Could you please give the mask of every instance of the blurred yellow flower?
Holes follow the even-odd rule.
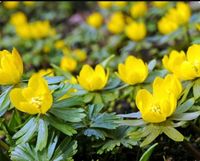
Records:
[[[123,13],[121,12],[114,12],[111,16],[107,24],[107,27],[110,32],[114,34],[118,34],[124,31],[125,26],[125,22]]]
[[[196,27],[200,32],[200,24],[197,24]]]
[[[131,5],[130,12],[133,18],[137,18],[142,17],[146,14],[148,9],[147,6],[146,2],[135,2],[132,6]]]
[[[95,12],[93,13],[87,17],[86,22],[87,20],[88,25],[93,26],[91,27],[97,28],[101,27],[101,26],[103,22],[103,17],[99,12]]]
[[[12,104],[19,110],[23,112],[31,114],[35,114],[39,113],[44,114],[51,108],[53,102],[53,98],[51,92],[48,87],[47,81],[39,75],[38,74],[34,74],[30,79],[28,83],[28,87],[24,88],[16,88],[10,91],[10,99]]]
[[[166,5],[170,3],[167,1],[154,1],[153,0],[152,5],[158,8],[162,8],[166,6]]]
[[[73,53],[78,61],[85,61],[87,57],[87,54],[85,50],[80,49],[76,49],[72,51],[74,52]]]
[[[17,84],[20,80],[23,73],[23,63],[21,58],[18,52],[14,47],[11,54],[9,51],[5,50],[0,51],[0,81],[0,85],[4,85]]]
[[[113,0],[112,5],[119,7],[124,7],[128,4],[127,3],[126,1],[114,1]]]
[[[64,69],[62,70],[72,72],[76,69],[77,65],[77,62],[74,58],[67,56],[63,56],[60,64],[61,69]]]
[[[98,6],[103,9],[107,9],[112,7],[112,2],[110,1],[98,1]]]
[[[148,74],[148,68],[147,64],[142,61],[142,59],[139,59],[133,56],[128,56],[126,59],[125,64],[119,64],[118,67],[118,72],[117,74],[120,79],[124,82],[131,85],[134,85],[138,83],[141,83],[147,78]]]
[[[42,69],[37,72],[41,77],[44,76],[54,76],[54,70],[50,68],[46,69]]]
[[[57,40],[55,43],[55,48],[58,49],[63,49],[65,46],[65,44],[64,40]]]
[[[19,3],[18,1],[10,1],[6,2],[7,1],[3,2],[4,7],[6,7],[8,9],[13,9],[17,7]]]
[[[78,81],[81,86],[85,89],[89,91],[94,91],[103,89],[107,83],[109,74],[109,72],[106,73],[104,69],[101,65],[97,65],[94,70],[91,66],[87,65],[84,65],[82,68],[78,77]]]
[[[16,26],[16,33],[21,37],[27,39],[38,39],[46,37],[55,35],[55,29],[54,29],[50,26],[50,22],[48,21],[36,21],[34,22],[28,23],[18,26]]]
[[[187,54],[185,54],[182,50],[180,53],[176,51],[175,50],[170,53],[169,58],[166,54],[162,60],[164,67],[176,75],[179,79],[184,80],[191,80],[195,78],[200,77],[200,59],[199,55],[200,51],[200,45],[195,44],[191,46],[190,46],[187,51]]]
[[[130,23],[130,24],[126,26],[125,31],[125,35],[126,33],[127,37],[134,41],[139,41],[144,39],[146,35],[146,27],[144,23],[140,22],[134,22]]]
[[[158,22],[158,26],[159,32],[161,32],[163,34],[168,34],[173,32],[177,30],[180,25],[185,25],[183,24],[188,23],[191,15],[191,13],[189,5],[183,2],[177,2],[176,7],[174,8],[169,9],[169,10],[165,15],[165,16],[161,18]]]
[[[148,90],[144,89],[139,90],[136,96],[136,104],[142,115],[143,120],[147,122],[155,123],[159,123],[165,121],[168,117],[172,115],[176,109],[177,101],[178,95],[179,97],[182,90],[182,86],[180,82],[176,77],[171,75],[168,75],[163,79],[157,76],[153,83],[153,94],[151,94]]]
[[[164,17],[158,21],[158,29],[160,33],[164,34],[168,34],[173,32],[177,30],[178,28],[178,24],[176,22],[172,21],[171,22],[168,18]]]
[[[23,25],[27,23],[27,19],[26,15],[22,12],[17,12],[13,14],[12,14],[10,19],[10,23],[15,26],[19,26]]]
[[[35,3],[35,1],[23,1],[23,3],[27,6],[33,6]]]

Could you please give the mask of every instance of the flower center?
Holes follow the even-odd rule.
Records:
[[[31,104],[35,106],[36,108],[40,110],[42,103],[43,98],[40,96],[36,97],[33,97],[31,100]]]
[[[154,104],[151,106],[151,110],[152,112],[161,114],[161,110],[159,105],[158,104]]]

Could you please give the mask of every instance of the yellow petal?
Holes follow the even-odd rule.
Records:
[[[20,108],[20,102],[26,101],[25,100],[25,99],[22,94],[22,89],[18,88],[15,88],[14,90],[13,88],[9,94],[11,102],[16,108]]]
[[[43,98],[41,109],[41,113],[44,114],[50,109],[53,102],[53,98],[51,94],[52,93],[46,93],[48,94],[44,95],[44,100]]]
[[[149,109],[151,104],[152,104],[153,100],[153,98],[152,94],[148,91],[144,89],[142,89],[138,91],[136,97],[136,104],[141,113],[142,113]]]
[[[198,62],[199,64],[200,62],[200,45],[195,44],[193,45],[188,48],[187,55],[187,57],[188,61],[194,64]]]
[[[144,121],[154,123],[158,123],[162,122],[166,120],[166,116],[161,114],[150,111],[144,111],[146,112],[142,113],[142,117]]]
[[[38,109],[32,104],[28,102],[20,102],[20,106],[15,108],[17,108],[17,109],[23,112],[30,114],[35,114],[40,113],[39,109]]]

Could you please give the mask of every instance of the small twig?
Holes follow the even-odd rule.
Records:
[[[185,142],[184,140],[183,145],[186,149],[187,150],[196,158],[194,159],[200,160],[200,152],[190,143],[186,141]]]
[[[4,142],[1,140],[0,141],[0,146],[7,151],[9,150],[9,146]]]

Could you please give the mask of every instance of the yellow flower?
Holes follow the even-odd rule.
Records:
[[[61,100],[71,97],[71,95],[76,92],[77,92],[77,89],[72,88],[68,90],[66,94],[62,96],[59,100]],[[72,76],[70,80],[64,81],[67,83],[73,84],[77,84],[78,83],[76,78],[73,76]]]
[[[167,1],[154,1],[153,0],[152,5],[158,8],[162,8],[166,6],[169,2]]]
[[[144,23],[140,22],[134,22],[130,23],[130,24],[126,26],[125,31],[125,35],[126,33],[127,37],[134,41],[139,41],[145,38],[146,34],[146,27]]]
[[[17,50],[14,48],[11,54],[9,51],[5,50],[0,51],[0,84],[1,85],[17,84],[20,80],[23,73],[23,63],[21,58]]]
[[[119,64],[118,67],[118,72],[117,74],[120,79],[126,83],[132,85],[139,83],[141,83],[147,78],[148,74],[148,68],[147,64],[146,64],[141,60],[143,59],[139,59],[133,56],[128,56],[126,59],[125,64]]]
[[[174,94],[175,98],[177,98],[178,99],[181,95],[182,89],[182,85],[181,83],[175,75],[169,74],[168,74],[164,79],[160,77],[156,77],[153,83],[153,91],[154,95],[159,94],[159,95],[164,94],[162,95],[168,94],[172,94],[170,93]]]
[[[10,99],[12,104],[19,110],[23,112],[31,114],[35,114],[39,113],[44,114],[49,110],[52,105],[53,99],[51,92],[48,87],[47,81],[37,74],[34,74],[30,79],[28,83],[28,87],[24,88],[16,88],[10,91]]]
[[[191,46],[190,46],[187,51],[187,52],[186,56],[185,54],[182,50],[180,53],[176,51],[172,51],[169,56],[164,56],[164,58],[162,60],[164,67],[176,75],[179,79],[184,80],[191,80],[195,78],[200,77],[200,59],[199,55],[200,49],[200,45],[195,44]]]
[[[124,7],[128,4],[127,3],[126,1],[115,1],[112,3],[114,6],[120,7]]]
[[[109,74],[109,72],[105,73],[105,72],[104,68],[100,65],[98,65],[95,67],[95,71],[91,66],[87,65],[84,65],[82,68],[78,77],[78,81],[81,86],[85,89],[89,91],[91,91],[100,90],[104,88],[107,83]]]
[[[22,12],[18,12],[16,13],[11,15],[10,22],[11,24],[15,26],[19,26],[23,25],[27,23],[27,19],[26,15]]]
[[[200,32],[200,24],[197,24],[196,27]]]
[[[98,1],[98,6],[103,9],[107,9],[112,7],[112,2],[110,1],[111,2],[107,1]]]
[[[3,5],[8,9],[13,9],[17,7],[19,3],[20,2],[14,1],[10,1],[8,2],[3,2]]]
[[[58,49],[63,49],[65,47],[65,43],[64,40],[59,40],[55,42],[55,48]]]
[[[75,49],[74,51],[73,49],[73,53],[78,60],[81,61],[85,61],[87,57],[87,53],[83,50],[79,49]]]
[[[98,28],[102,25],[103,21],[103,17],[100,13],[96,12],[93,13],[87,17],[86,22],[87,20],[88,25],[89,25],[95,28]]]
[[[160,33],[165,34],[169,34],[177,30],[178,26],[178,24],[176,22],[172,21],[165,17],[164,17],[158,21],[158,29]]]
[[[144,16],[147,12],[147,8],[148,10],[146,2],[135,2],[132,6],[130,10],[130,12],[133,18],[138,18]]]
[[[27,6],[33,6],[35,3],[35,1],[23,1],[23,3]]]
[[[176,8],[178,16],[177,15],[178,19],[178,23],[180,24],[183,24],[188,23],[191,15],[191,13],[189,5],[183,2],[177,2]]]
[[[118,34],[124,31],[125,25],[124,16],[122,12],[116,12],[112,14],[107,24],[107,27],[110,32],[114,34]]]
[[[172,115],[176,109],[177,101],[177,99],[180,95],[182,91],[182,86],[180,82],[176,77],[171,75],[167,75],[164,79],[158,77],[154,80],[153,85],[153,94],[151,94],[148,90],[144,89],[139,90],[136,96],[136,104],[142,115],[143,120],[147,122],[155,123],[159,123],[165,121],[168,117]]]
[[[65,46],[62,50],[63,54],[67,56],[71,54],[71,49]]]
[[[76,68],[77,67],[77,63],[76,60],[71,57],[67,56],[64,56],[61,61],[60,65],[61,69],[63,69],[65,71],[73,72]]]
[[[22,38],[26,39],[30,39],[31,37],[30,28],[29,30],[29,25],[27,24],[22,24],[24,25],[16,26],[16,31],[17,35],[21,37]]]
[[[41,77],[44,76],[54,76],[54,73],[53,69],[49,68],[47,69],[42,69],[38,71],[38,73]]]

